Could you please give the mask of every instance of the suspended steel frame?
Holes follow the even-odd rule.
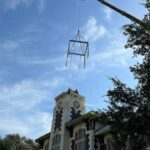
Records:
[[[78,32],[74,39],[69,40],[69,42],[66,61],[66,66],[68,66],[68,61],[70,57],[70,65],[71,63],[71,57],[74,55],[80,56],[81,59],[81,56],[84,60],[83,68],[84,67],[85,69],[86,63],[86,59],[88,59],[89,55],[89,44],[80,34],[78,29]],[[76,45],[79,45],[80,47],[80,48],[77,52],[76,48]]]

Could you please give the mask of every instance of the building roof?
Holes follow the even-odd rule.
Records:
[[[50,138],[50,136],[51,132],[48,133],[34,140],[38,143],[45,141],[43,140]]]
[[[110,126],[109,125],[105,125],[107,126],[104,126],[95,131],[95,134],[96,136],[105,134],[110,132],[111,130]]]
[[[91,116],[93,112],[92,111],[87,113],[83,115],[81,115],[81,116],[66,123],[66,127],[68,127],[68,128],[73,126],[79,123],[88,119],[90,119]],[[94,119],[96,119],[95,117]]]
[[[55,99],[56,101],[69,94],[75,97],[82,97],[80,98],[85,99],[85,97],[79,94],[78,90],[76,89],[74,92],[73,90],[69,88],[67,91],[63,92],[56,97]]]

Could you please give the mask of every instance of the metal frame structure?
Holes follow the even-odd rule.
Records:
[[[89,44],[80,34],[79,29],[78,32],[76,36],[73,38],[75,39],[69,40],[69,42],[66,61],[66,66],[68,66],[68,62],[70,57],[70,67],[71,65],[71,59],[73,55],[77,55],[80,56],[80,60],[83,56],[84,61],[83,68],[85,68],[86,63],[86,59],[88,59],[89,55]],[[77,45],[80,46],[80,49],[77,51],[76,47]]]

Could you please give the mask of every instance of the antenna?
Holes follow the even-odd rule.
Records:
[[[67,67],[69,62],[71,67],[72,59],[72,57],[75,56],[79,56],[79,69],[81,65],[81,60],[83,60],[83,68],[85,68],[86,64],[86,59],[88,59],[89,55],[89,44],[80,34],[79,28],[78,31],[74,38],[70,40],[69,41],[67,53],[66,64]],[[81,0],[79,0],[79,4],[78,8],[79,6],[78,15],[78,29],[80,25],[80,11],[81,13],[80,6],[80,2]],[[83,1],[85,0],[82,0]]]

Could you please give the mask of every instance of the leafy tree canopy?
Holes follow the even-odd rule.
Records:
[[[123,33],[127,38],[127,43],[124,48],[129,48],[133,49],[133,57],[141,56],[143,60],[140,64],[139,62],[133,66],[130,67],[130,71],[133,73],[134,77],[138,82],[135,88],[131,88],[117,78],[111,78],[111,79],[115,87],[107,92],[109,105],[107,111],[100,111],[99,114],[100,118],[105,124],[109,124],[111,126],[114,137],[115,142],[123,147],[124,147],[128,139],[132,140],[133,145],[133,149],[139,150],[143,149],[145,145],[146,139],[150,139],[150,30],[136,23],[131,24],[123,26]],[[150,0],[146,0],[144,5],[147,10],[147,14],[144,16],[143,21],[147,26],[150,26]]]
[[[10,135],[6,135],[4,138],[0,138],[0,150],[36,150],[37,145],[36,145],[32,139],[29,139],[25,137],[22,137],[18,134],[8,134]]]

